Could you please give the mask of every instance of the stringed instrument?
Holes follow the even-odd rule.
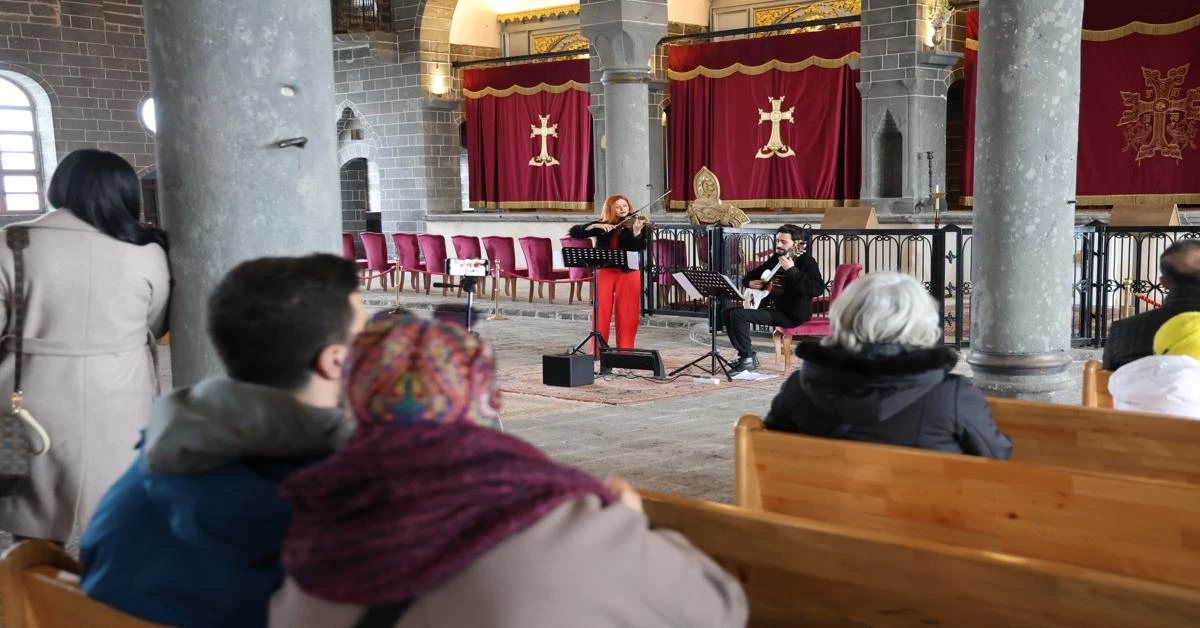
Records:
[[[769,296],[781,294],[784,288],[782,284],[782,265],[777,263],[774,267],[765,271],[758,279],[764,282],[764,287],[760,289],[750,288],[745,288],[743,292],[743,308],[757,310]],[[799,241],[779,258],[794,258],[805,251],[805,241]]]

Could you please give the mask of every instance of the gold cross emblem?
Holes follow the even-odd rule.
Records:
[[[1159,71],[1143,67],[1142,72],[1146,87],[1144,101],[1140,92],[1121,92],[1122,101],[1127,108],[1116,125],[1125,128],[1126,144],[1122,150],[1137,149],[1135,161],[1139,162],[1158,153],[1165,157],[1182,160],[1184,147],[1196,147],[1194,140],[1200,123],[1200,88],[1192,88],[1184,94],[1183,85],[1191,64],[1187,64],[1168,70],[1165,79]]]
[[[757,151],[756,158],[769,158],[773,156],[784,158],[794,156],[794,151],[789,147],[783,144],[780,130],[781,122],[786,121],[794,124],[793,114],[795,107],[791,107],[786,111],[780,110],[785,97],[775,98],[767,97],[772,106],[772,110],[768,112],[758,109],[760,126],[763,122],[771,122],[772,127],[768,143]]]
[[[551,136],[557,138],[557,123],[553,125],[547,126],[549,121],[549,115],[539,115],[541,127],[531,124],[531,133],[530,138],[540,137],[541,143],[540,153],[530,159],[529,165],[538,167],[559,165],[559,161],[549,154],[548,147],[548,137]]]

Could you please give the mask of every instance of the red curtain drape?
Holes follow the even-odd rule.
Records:
[[[591,209],[593,193],[592,138],[588,86],[590,78],[588,60],[566,60],[556,62],[534,63],[463,71],[468,159],[470,204],[474,207],[518,209]],[[546,150],[543,158],[543,136]]]
[[[1083,24],[1077,184],[1077,201],[1083,205],[1200,203],[1200,1],[1133,3],[1122,0],[1086,0]],[[968,43],[964,61],[964,196],[972,196],[973,180],[975,83],[977,54],[971,44],[979,39],[978,13],[967,14]]]
[[[723,200],[739,202],[743,207],[803,207],[836,205],[859,196],[861,161],[861,98],[857,89],[858,73],[846,63],[859,55],[860,28],[843,29],[725,42],[672,47],[668,54],[671,101],[670,133],[671,158],[670,163],[671,201],[676,208],[695,198],[691,178],[705,165],[720,179]],[[771,147],[773,99],[778,103],[778,144]]]

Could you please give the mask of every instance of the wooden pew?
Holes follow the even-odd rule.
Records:
[[[1013,461],[1116,473],[1200,484],[1200,421],[1155,414],[994,398],[987,399],[995,424],[1014,440]]]
[[[87,597],[79,587],[80,566],[76,560],[54,544],[42,541],[23,541],[11,547],[0,560],[0,601],[4,628],[154,628],[159,626],[125,614]]]
[[[1002,461],[901,447],[805,436],[765,430],[759,417],[745,416],[738,423],[735,467],[736,497],[738,506],[948,544],[1047,560],[1200,590],[1200,485]]]
[[[1095,360],[1088,360],[1084,366],[1082,386],[1082,405],[1087,407],[1108,408],[1113,408],[1113,400],[1108,390],[1108,381],[1113,372],[1103,369],[1101,361]]]
[[[1197,625],[1200,620],[1200,591],[1125,577],[1068,565],[946,545],[768,513],[750,511],[733,506],[643,492],[644,508],[653,526],[677,529],[741,580],[751,606],[751,628],[789,628],[797,626],[950,627],[1048,626],[1138,628]]]

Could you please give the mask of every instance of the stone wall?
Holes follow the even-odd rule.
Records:
[[[116,152],[128,160],[142,174],[154,169],[154,138],[139,121],[138,106],[149,94],[148,60],[143,25],[141,0],[95,0],[76,2],[54,0],[0,2],[0,69],[32,79],[46,94],[51,109],[56,160],[73,150],[94,147]],[[0,216],[0,223],[17,219]]]
[[[353,232],[357,233],[366,230],[366,213],[368,209],[368,203],[367,162],[365,158],[355,158],[340,167],[340,182],[343,231]]]

